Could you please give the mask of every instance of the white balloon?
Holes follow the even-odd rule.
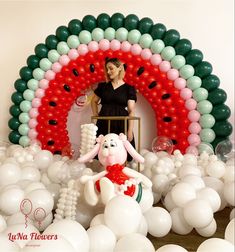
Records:
[[[201,177],[194,175],[186,175],[188,176],[184,176],[181,180],[181,181],[189,184],[193,186],[196,191],[197,191],[205,187],[205,183]]]
[[[54,205],[53,209],[55,209],[59,198],[60,189],[61,187],[60,185],[55,183],[51,183],[51,184],[46,185],[46,189],[50,192],[54,200]]]
[[[172,244],[168,244],[166,245],[165,245],[156,250],[156,252],[188,252],[187,250],[182,247],[178,245]]]
[[[143,214],[145,212],[148,210],[152,207],[153,203],[154,200],[152,191],[148,189],[144,189],[143,187],[142,192],[142,197],[140,203],[139,201],[139,205]]]
[[[145,217],[148,225],[148,231],[152,236],[157,237],[162,237],[168,234],[171,228],[172,224],[172,222],[170,214],[164,208],[158,207],[153,207],[145,213],[144,214]]]
[[[207,252],[211,251],[216,252],[234,252],[234,245],[231,243],[223,239],[219,238],[211,238],[206,240],[198,247],[197,252]]]
[[[225,240],[229,241],[230,242],[234,245],[235,245],[235,237],[234,239],[235,233],[235,219],[233,218],[229,223],[226,228],[225,231]]]
[[[96,225],[92,227],[90,227],[87,231],[87,233],[89,238],[90,246],[89,251],[92,252],[96,252],[113,251],[114,248],[116,244],[116,237],[114,234],[107,226],[103,225]]]
[[[227,202],[232,206],[234,207],[235,205],[235,183],[234,181],[232,182],[225,183],[224,188],[224,197]]]
[[[26,195],[27,194],[31,192],[32,191],[40,189],[44,189],[46,188],[45,185],[40,182],[33,182],[29,183],[24,189]]]
[[[204,237],[210,237],[214,235],[216,231],[217,227],[217,224],[214,218],[213,218],[212,222],[207,226],[203,228],[196,228],[197,233]]]
[[[19,166],[11,163],[7,163],[0,166],[0,187],[10,184],[14,184],[18,181],[20,180],[21,176],[21,170]]]
[[[225,172],[225,165],[222,161],[218,160],[216,161],[211,162],[207,165],[206,169],[207,173],[212,177],[218,178],[222,178],[224,176]]]
[[[38,169],[33,167],[24,167],[23,169],[22,167],[21,174],[21,179],[24,180],[36,181],[40,181],[41,175]]]
[[[150,240],[143,235],[137,233],[133,233],[131,234],[125,235],[125,236],[118,240],[118,241],[115,247],[114,252],[155,252],[154,246],[153,245]]]
[[[147,236],[148,230],[148,225],[146,220],[144,216],[142,216],[141,220],[137,233],[139,233],[145,236]]]
[[[164,174],[156,174],[158,175],[154,175],[151,180],[152,180],[153,186],[153,190],[156,192],[161,193],[168,189],[169,185],[169,181],[168,177]]]
[[[15,242],[10,241],[7,234],[0,233],[0,241],[1,251],[8,252],[20,252],[20,249],[17,243]]]
[[[153,152],[148,152],[144,154],[145,162],[144,164],[146,168],[151,168],[152,165],[157,162],[158,158]]]
[[[223,177],[225,182],[230,182],[234,181],[235,177],[235,166],[227,166],[226,164],[226,167],[224,177]]]
[[[33,221],[31,219],[27,218],[26,217],[22,212],[18,212],[12,215],[7,218],[7,224],[8,226],[18,224],[25,224],[26,221],[29,224],[33,225]]]
[[[63,161],[59,161],[52,163],[48,168],[47,173],[48,177],[51,181],[55,183],[59,183],[67,176],[69,172],[68,165]]]
[[[184,165],[180,168],[178,174],[179,172],[179,177],[182,178],[185,176],[189,175],[193,175],[201,177],[201,173],[200,169],[196,166],[194,166],[186,164],[187,165]]]
[[[36,154],[34,158],[34,162],[40,170],[44,170],[48,168],[49,166],[53,161],[53,155],[50,151],[46,150],[42,150],[40,151]]]
[[[94,218],[95,214],[94,208],[89,205],[88,205],[84,203],[83,204],[79,203],[81,204],[77,204],[76,213],[76,221],[78,221],[86,230],[90,225],[90,223],[93,218]]]
[[[196,166],[197,164],[197,157],[195,155],[187,153],[187,155],[186,153],[183,157],[183,165],[187,164],[188,165]]]
[[[46,186],[51,184],[52,182],[48,177],[47,173],[45,172],[41,174],[41,182]]]
[[[235,208],[233,208],[230,213],[230,222],[234,217],[235,219]]]
[[[40,221],[34,221],[33,224],[40,232],[44,231],[52,222],[53,220],[53,216],[52,212],[50,213],[46,216],[46,218],[39,222]]]
[[[7,225],[6,221],[2,215],[0,215],[0,234],[7,226]]]
[[[92,219],[90,223],[90,227],[97,225],[105,225],[104,216],[104,214],[99,214],[97,215]]]
[[[169,191],[166,195],[163,201],[163,203],[165,207],[169,212],[178,206],[174,203],[174,202],[172,198],[171,191]]]
[[[118,238],[123,236],[127,234],[137,232],[138,229],[141,221],[142,215],[141,209],[138,203],[132,198],[128,196],[124,196],[120,195],[115,197],[108,202],[105,208],[104,215],[105,222],[107,226],[111,229]]]
[[[32,184],[32,181],[28,180],[21,180],[23,179],[19,180],[16,184],[17,185],[22,189],[24,190],[31,182]]]

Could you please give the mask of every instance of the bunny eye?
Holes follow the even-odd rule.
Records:
[[[106,149],[108,148],[108,144],[106,143],[105,142],[102,146],[103,149],[107,148]]]
[[[117,145],[117,143],[115,141],[111,140],[110,143],[111,148],[112,147],[116,147]]]

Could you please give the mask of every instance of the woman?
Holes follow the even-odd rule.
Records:
[[[99,83],[97,88],[94,92],[94,95],[92,99],[91,104],[92,111],[94,116],[134,116],[135,108],[135,104],[137,99],[136,94],[136,90],[131,86],[124,82],[125,69],[123,63],[119,59],[115,58],[107,58],[105,61],[105,72],[107,81],[103,83]],[[124,133],[124,121],[114,120],[110,122],[110,132],[118,134],[120,133]],[[97,135],[103,134],[104,135],[108,133],[108,120],[98,120],[97,123],[98,128]],[[133,130],[134,123],[133,119],[128,121],[127,138],[135,148]],[[99,102],[102,105],[99,114],[98,111],[98,106]],[[128,155],[128,161],[132,160]]]

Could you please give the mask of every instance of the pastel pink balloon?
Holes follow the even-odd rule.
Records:
[[[199,123],[195,122],[193,122],[189,125],[188,129],[190,133],[195,134],[199,134],[200,130],[201,132],[201,127]]]
[[[77,49],[77,50],[79,54],[80,55],[84,55],[88,53],[88,49],[87,45],[83,44],[80,44]]]
[[[110,48],[114,51],[119,50],[121,47],[120,41],[119,41],[115,39],[113,39],[110,43]]]
[[[53,72],[55,71],[50,70],[46,71],[45,75],[45,79],[49,80],[49,81],[54,79],[55,78],[55,74],[57,73]]]
[[[105,39],[103,39],[99,41],[99,48],[103,51],[108,50],[110,48],[110,44],[109,40]]]
[[[47,79],[41,79],[39,82],[39,87],[43,89],[47,89],[49,82]]]
[[[71,49],[68,53],[68,57],[72,60],[76,59],[79,55],[77,50],[75,49]]]
[[[183,88],[182,90],[181,88],[180,94],[181,98],[183,98],[185,100],[190,99],[192,96],[192,90],[188,88]]]
[[[31,118],[33,119],[30,119],[28,124],[31,129],[35,128],[36,127],[38,123],[36,119],[35,118]]]
[[[151,56],[150,61],[153,65],[158,65],[162,62],[162,58],[160,54],[155,54]]]
[[[121,44],[121,50],[125,52],[126,52],[130,51],[131,47],[131,44],[127,41],[123,41]]]
[[[179,77],[179,73],[177,69],[170,69],[167,73],[167,75],[168,79],[173,81],[177,79]]]
[[[44,96],[45,92],[45,90],[40,88],[38,89],[37,89],[35,93],[35,97],[40,98],[42,98]]]
[[[140,55],[140,54],[142,50],[141,46],[138,44],[134,44],[132,45],[130,50],[132,54],[136,55]]]
[[[195,146],[199,145],[201,141],[199,135],[195,134],[190,134],[188,137],[188,141],[191,146]]]
[[[30,117],[32,118],[36,118],[37,117],[39,113],[37,108],[31,108],[29,112]]]
[[[141,53],[141,57],[145,60],[149,60],[151,58],[152,54],[151,50],[147,48],[146,48],[142,50]]]
[[[62,67],[62,65],[58,62],[56,62],[52,64],[52,70],[56,73],[60,72]]]
[[[186,148],[186,153],[192,154],[196,156],[198,156],[199,152],[198,154],[198,149],[194,146],[190,146]]]
[[[169,71],[171,69],[171,65],[170,62],[166,61],[162,61],[159,66],[160,71],[165,72]]]
[[[185,88],[186,84],[186,80],[182,78],[177,78],[174,82],[174,84],[175,88],[176,88],[180,90],[184,88]]]
[[[200,113],[196,110],[191,110],[188,114],[188,118],[191,122],[195,122],[199,121],[200,117]]]
[[[59,59],[59,63],[63,66],[69,65],[68,64],[70,61],[70,57],[69,59],[68,55],[61,55]]]
[[[97,42],[96,41],[92,41],[90,42],[89,42],[88,46],[88,50],[92,52],[94,52],[98,50],[99,48],[99,46]]]
[[[32,101],[32,107],[34,108],[38,108],[41,104],[41,99],[37,98],[34,98]]]
[[[28,133],[28,137],[31,139],[35,139],[36,138],[38,134],[36,130],[34,129],[30,129]]]
[[[196,109],[197,104],[196,100],[195,100],[192,98],[188,99],[185,101],[185,106],[188,110],[192,110]]]

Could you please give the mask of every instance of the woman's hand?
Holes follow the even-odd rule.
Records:
[[[127,134],[127,139],[130,143],[133,139],[133,132],[132,131],[128,131]]]

